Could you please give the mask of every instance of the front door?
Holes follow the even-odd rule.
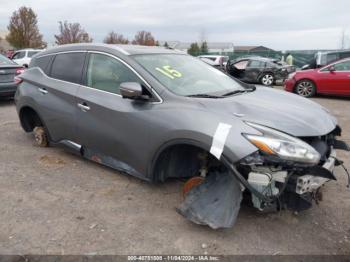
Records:
[[[124,82],[138,82],[145,87],[145,83],[127,66],[120,60],[111,56],[99,53],[90,53],[85,78],[85,86],[80,87],[77,96],[77,105],[80,109],[78,115],[78,130],[79,136],[77,142],[82,145],[86,152],[90,154],[89,158],[114,167],[111,163],[106,163],[100,159],[101,155],[107,156],[113,158],[108,160],[115,164],[117,160],[137,169],[142,161],[136,157],[138,152],[147,146],[151,124],[144,121],[147,118],[148,110],[154,106],[151,102],[145,101],[138,101],[122,98],[119,89],[120,84]],[[91,152],[94,152],[94,156],[91,156]],[[98,159],[92,159],[96,155]]]
[[[324,92],[337,94],[342,95],[350,95],[350,60],[339,62],[330,66],[319,71],[320,79],[319,83],[320,87]],[[331,67],[333,67],[334,71],[330,70]]]

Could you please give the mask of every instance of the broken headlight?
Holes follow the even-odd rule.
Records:
[[[243,134],[249,141],[262,151],[270,155],[274,155],[279,157],[282,159],[305,163],[312,164],[317,164],[320,159],[320,154],[312,147],[308,144],[299,139],[286,134],[264,126],[259,125],[252,123],[246,122],[247,124],[256,129],[262,133],[262,135]]]

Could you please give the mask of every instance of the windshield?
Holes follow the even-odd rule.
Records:
[[[6,57],[0,54],[0,65],[4,65],[15,64],[15,63]]]
[[[245,90],[240,84],[219,70],[205,63],[199,59],[187,55],[169,54],[153,54],[151,55],[135,55],[134,58],[141,65],[167,88],[172,92],[178,95],[187,96],[202,94],[217,95],[221,95],[239,90]]]

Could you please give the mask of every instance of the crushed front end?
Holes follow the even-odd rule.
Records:
[[[331,180],[337,180],[333,174],[334,167],[338,165],[342,165],[342,161],[337,159],[335,149],[345,150],[349,151],[349,147],[343,142],[336,139],[336,137],[341,135],[341,129],[337,126],[332,132],[323,136],[313,137],[304,137],[294,138],[295,141],[301,145],[300,148],[293,148],[292,145],[286,144],[285,149],[281,149],[282,146],[274,143],[275,142],[265,143],[263,139],[247,138],[261,149],[241,160],[234,171],[244,177],[247,182],[244,186],[249,188],[246,191],[247,195],[251,197],[251,202],[254,207],[262,211],[273,211],[283,209],[288,209],[296,211],[300,211],[305,210],[311,207],[314,200],[317,204],[322,198],[321,187],[327,182]],[[251,124],[263,133],[269,133],[270,129]],[[308,144],[315,152],[309,152],[301,147],[301,146]],[[305,159],[298,159],[299,156],[293,157],[297,150],[301,151],[299,155],[305,155]],[[291,158],[288,154],[287,150],[291,151]],[[280,133],[276,130],[277,138]],[[281,150],[281,156],[277,150]]]

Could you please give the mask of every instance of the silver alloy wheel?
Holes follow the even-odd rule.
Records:
[[[263,76],[261,82],[262,80],[262,84],[268,86],[269,86],[273,84],[274,78],[271,74],[267,74]]]
[[[297,93],[302,96],[307,97],[311,96],[313,93],[313,91],[314,87],[312,83],[308,81],[301,81],[297,86]]]

